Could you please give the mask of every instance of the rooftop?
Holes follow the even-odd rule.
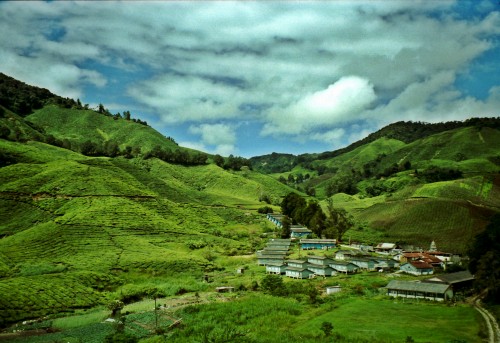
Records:
[[[474,280],[474,276],[468,271],[461,271],[459,272],[447,274],[443,274],[427,280],[431,281],[441,281],[447,284],[452,284]]]
[[[326,244],[326,243],[330,244],[334,243],[333,244],[337,243],[335,239],[301,239],[300,242],[302,244],[306,243],[317,244],[322,244],[320,243]]]
[[[397,280],[393,280],[385,287],[388,289],[411,291],[424,292],[431,293],[442,294],[446,292],[450,286],[445,284],[429,283],[417,282]]]

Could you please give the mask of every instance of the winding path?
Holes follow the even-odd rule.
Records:
[[[479,297],[474,300],[473,304],[476,309],[483,317],[485,321],[487,326],[489,339],[488,340],[489,343],[500,343],[500,328],[494,316],[487,310],[482,307]]]

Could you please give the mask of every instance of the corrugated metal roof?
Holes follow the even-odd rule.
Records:
[[[444,294],[448,290],[450,286],[446,284],[431,283],[415,282],[396,280],[392,280],[386,287],[388,289],[400,290],[409,291],[423,292],[439,294]]]
[[[470,281],[474,280],[474,276],[468,271],[463,271],[459,272],[447,274],[444,274],[437,276],[431,279],[437,279],[448,284],[451,284],[463,282]]]

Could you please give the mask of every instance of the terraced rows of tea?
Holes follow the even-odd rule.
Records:
[[[248,253],[252,251],[251,242],[242,241],[240,235],[250,230],[260,230],[259,218],[236,204],[247,203],[258,207],[258,193],[265,192],[277,198],[289,191],[287,187],[267,176],[263,186],[242,173],[230,173],[212,165],[196,167],[171,166],[159,160],[91,158],[58,149],[55,160],[47,161],[43,153],[44,145],[39,143],[25,149],[26,145],[6,143],[11,152],[19,160],[31,161],[38,158],[37,163],[16,163],[0,168],[0,215],[7,219],[0,223],[0,278],[0,304],[9,304],[0,316],[5,323],[83,307],[91,307],[106,300],[110,293],[104,289],[93,289],[83,279],[72,276],[87,271],[98,272],[107,277],[129,273],[136,275],[164,275],[168,277],[188,272],[198,274],[221,267],[214,259],[214,254]],[[116,289],[120,283],[110,283],[111,290]]]
[[[28,317],[41,317],[49,314],[63,312],[77,308],[88,308],[105,302],[106,298],[97,290],[85,284],[89,282],[88,275],[79,273],[75,274],[67,273],[69,274],[58,274],[42,275],[26,277],[18,277],[0,281],[0,326],[10,322],[22,320]],[[104,276],[100,279],[107,279],[106,283],[111,283],[110,279]]]
[[[422,247],[427,247],[433,239],[438,245],[440,249],[461,253],[466,251],[468,242],[488,223],[487,219],[491,214],[491,209],[475,206],[465,201],[452,201],[433,198],[419,198],[407,200],[391,201],[376,204],[360,211],[356,215],[359,221],[366,221],[381,234],[384,240],[416,244]],[[363,233],[354,233],[357,237],[362,239]]]

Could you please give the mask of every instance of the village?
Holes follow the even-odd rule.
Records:
[[[447,268],[461,264],[460,256],[438,250],[434,240],[426,250],[409,247],[400,247],[393,243],[382,242],[374,246],[352,243],[344,244],[333,239],[311,239],[312,231],[300,225],[292,225],[290,229],[290,238],[271,238],[265,248],[256,252],[258,265],[265,267],[266,273],[281,275],[296,279],[308,279],[320,277],[333,277],[341,273],[348,275],[365,271],[371,272],[390,273],[395,276],[403,274],[407,274],[417,277],[413,280],[391,280],[384,289],[388,296],[439,301],[456,299],[458,293],[462,295],[472,288],[474,277],[469,271],[460,271],[446,274]],[[267,214],[267,219],[279,228],[283,216],[279,214]],[[341,291],[340,287],[334,285],[326,290],[327,294]],[[293,260],[288,257],[297,249],[299,258]],[[326,253],[313,254],[313,250],[322,251]]]

